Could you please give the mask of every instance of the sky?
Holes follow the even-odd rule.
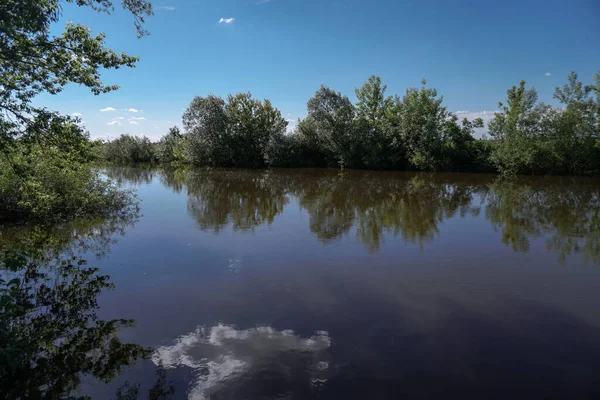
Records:
[[[42,95],[39,101],[48,108],[80,117],[93,138],[112,139],[124,133],[147,136],[156,141],[172,126],[181,124],[181,115],[194,97],[212,93],[224,97],[229,93],[250,92],[258,99],[268,98],[290,122],[290,130],[306,113],[306,102],[323,83],[355,100],[354,91],[372,75],[379,75],[388,86],[388,93],[402,96],[408,87],[419,87],[422,77],[444,97],[444,104],[462,117],[490,119],[510,87],[524,80],[539,91],[540,99],[551,104],[554,87],[565,83],[570,70],[577,71],[584,82],[591,82],[593,73],[600,69],[600,0],[539,0],[467,1],[449,0],[154,0],[155,15],[145,24],[151,35],[137,40],[131,15],[120,9],[109,16],[98,14],[87,8],[66,5],[60,22],[52,30],[59,34],[68,20],[88,25],[94,33],[105,32],[108,47],[142,57],[136,68],[106,71],[102,77],[106,84],[120,84],[119,91],[96,96],[83,87],[72,85],[59,95]]]

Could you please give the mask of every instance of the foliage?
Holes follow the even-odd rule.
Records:
[[[32,100],[41,93],[57,94],[70,82],[86,86],[94,95],[118,89],[117,85],[105,85],[100,78],[102,70],[134,66],[138,58],[106,48],[104,33],[94,36],[86,26],[70,22],[66,23],[63,34],[52,35],[53,26],[60,21],[63,3],[69,3],[103,13],[110,13],[115,10],[111,0],[4,0],[0,9],[0,220],[24,221],[30,218],[49,222],[89,214],[94,215],[110,213],[129,205],[132,201],[128,193],[122,192],[91,170],[89,163],[99,150],[77,125],[79,121],[65,117],[33,105]],[[147,34],[143,28],[144,18],[152,14],[152,8],[148,0],[123,0],[122,7],[131,13],[139,36]]]
[[[66,122],[64,118],[53,115],[40,115],[27,129],[26,134],[17,140],[12,141],[9,149],[0,160],[0,222],[30,220],[43,221],[47,223],[87,215],[109,215],[124,209],[135,206],[135,201],[129,192],[123,191],[109,181],[102,178],[97,171],[91,169],[88,162],[92,157],[91,151],[92,145],[85,134],[77,125]]]
[[[353,159],[353,150],[355,142],[354,137],[355,133],[354,124],[355,110],[349,98],[323,85],[308,102],[307,107],[308,116],[307,117],[314,128],[315,132],[323,146],[325,151],[331,154],[335,161],[342,167],[346,166],[352,163]]]
[[[600,137],[600,73],[595,74],[595,85],[584,85],[579,81],[576,73],[571,73],[567,84],[560,88],[556,88],[554,96],[565,108],[553,108],[537,101],[537,93],[534,88],[527,89],[524,81],[508,90],[507,105],[500,103],[501,110],[489,124],[490,132],[497,142],[491,157],[492,161],[502,173],[508,174],[527,173],[555,173],[588,174],[600,172],[600,152],[596,145]]]
[[[448,110],[435,89],[427,87],[424,79],[420,88],[409,88],[403,97],[387,95],[387,87],[378,76],[371,76],[355,93],[357,101],[354,106],[349,98],[323,85],[307,103],[307,117],[299,121],[293,132],[286,134],[286,122],[268,100],[260,102],[247,93],[229,96],[227,101],[214,95],[195,98],[183,116],[185,133],[171,132],[160,141],[156,149],[160,162],[212,166],[239,167],[342,167],[376,169],[403,169],[423,171],[454,171],[499,172],[506,175],[527,173],[580,174],[600,174],[600,72],[597,72],[594,85],[582,85],[575,73],[570,74],[568,85],[556,89],[555,98],[565,107],[557,108],[539,102],[536,90],[525,86],[523,82],[507,91],[508,98],[487,126],[492,139],[475,139],[475,131],[485,127],[481,119],[459,121],[458,117]]]
[[[150,163],[155,162],[157,158],[154,146],[150,140],[146,137],[137,137],[126,134],[120,136],[117,138],[104,144],[103,152],[105,160],[119,164]]]
[[[280,156],[283,137],[287,124],[279,112],[268,100],[260,101],[252,98],[251,93],[240,93],[235,95],[230,95],[226,103],[222,98],[212,95],[205,98],[199,97],[194,98],[183,116],[183,121],[186,132],[186,138],[184,145],[186,149],[185,154],[189,162],[195,165],[251,167],[262,167],[270,165],[276,162]]]
[[[164,164],[168,164],[180,162],[185,162],[184,153],[184,148],[183,137],[178,127],[175,126],[170,128],[168,134],[161,138],[155,148],[156,149],[155,153],[157,161]]]
[[[68,22],[63,33],[57,36],[51,35],[51,26],[59,21],[62,9],[60,0],[4,0],[0,14],[0,109],[2,110],[0,136],[0,143],[5,142],[20,133],[22,128],[31,121],[31,117],[42,111],[32,105],[31,101],[38,94],[44,92],[55,94],[61,91],[68,83],[76,83],[86,86],[95,94],[104,93],[117,89],[117,85],[105,85],[100,79],[101,69],[114,69],[124,66],[133,67],[139,59],[123,53],[119,54],[105,47],[105,39],[104,34],[93,36],[90,30],[84,25]],[[147,33],[143,28],[144,18],[152,14],[151,4],[146,0],[124,0],[121,5],[131,13],[139,36]],[[111,0],[64,0],[81,7],[89,7],[97,12],[110,13],[115,9]]]

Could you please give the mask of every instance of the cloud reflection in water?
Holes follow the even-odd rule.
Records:
[[[326,380],[329,361],[327,350],[332,342],[327,332],[319,331],[309,338],[302,338],[291,330],[279,331],[270,327],[260,327],[243,330],[238,330],[229,325],[220,324],[211,328],[199,327],[193,332],[183,335],[174,341],[173,345],[159,347],[153,356],[153,362],[166,368],[188,367],[193,369],[196,377],[189,386],[188,398],[192,400],[202,400],[214,398],[238,398],[243,394],[244,398],[261,398],[268,397],[285,398],[292,395],[307,395],[317,390]]]

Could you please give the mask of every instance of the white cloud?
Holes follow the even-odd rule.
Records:
[[[121,120],[125,119],[125,117],[121,117],[123,116],[119,117],[114,117],[113,120]]]
[[[259,0],[255,3],[258,5],[260,5],[268,3],[274,0]]]
[[[126,110],[130,112],[137,113],[141,111],[139,110],[134,108],[130,108]]]
[[[546,72],[545,75],[546,77],[550,77],[551,75],[551,73],[550,72]]]
[[[222,18],[219,20],[219,24],[223,23],[228,24],[230,24],[234,22],[235,20],[236,19],[232,17],[230,18]]]
[[[81,113],[75,112],[71,114],[69,114],[73,117],[81,117],[84,115]]]
[[[147,118],[143,117],[130,117],[130,120],[144,120]]]
[[[234,395],[230,391],[238,387],[235,381],[250,382],[259,375],[276,376],[287,376],[297,365],[303,365],[306,373],[292,374],[283,383],[289,390],[300,385],[309,385],[315,390],[326,381],[329,364],[328,349],[332,342],[327,332],[320,331],[311,337],[304,339],[290,330],[279,331],[270,327],[262,327],[238,330],[231,326],[219,324],[210,328],[198,327],[195,331],[177,338],[172,346],[160,346],[152,356],[152,361],[156,364],[168,369],[185,366],[194,370],[193,378],[188,391],[188,399],[205,400],[220,395],[228,398]],[[262,388],[258,385],[254,389],[266,396],[268,388]]]
[[[137,125],[140,124],[136,121],[131,120],[130,119],[129,124],[135,125]]]
[[[479,128],[475,129],[474,136],[477,138],[481,138],[487,131],[487,124],[494,118],[496,111],[488,111],[486,110],[475,112],[461,110],[454,112],[460,120],[466,118],[471,121],[477,118],[481,118],[484,123],[484,128]]]
[[[102,109],[101,108],[100,112],[109,112],[116,111],[115,108],[111,107],[107,107]]]
[[[112,126],[116,125],[120,125],[118,126],[122,125],[119,121],[115,120],[111,121],[106,124]]]
[[[159,10],[174,11],[176,8],[173,6],[159,6],[161,7],[157,7],[155,8]]]

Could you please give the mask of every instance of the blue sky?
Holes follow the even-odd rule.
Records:
[[[354,90],[373,74],[381,76],[391,94],[403,94],[407,87],[418,86],[423,77],[444,96],[445,103],[451,111],[469,111],[461,115],[489,117],[506,94],[506,89],[522,80],[538,89],[542,100],[552,103],[554,86],[563,84],[572,69],[587,83],[600,67],[600,3],[596,0],[538,1],[368,0],[155,0],[155,16],[146,23],[152,35],[138,40],[129,14],[118,10],[111,16],[99,15],[87,9],[66,5],[61,23],[55,28],[58,33],[67,19],[89,25],[94,32],[106,32],[108,46],[142,58],[137,67],[106,72],[103,76],[106,83],[118,83],[122,89],[99,97],[78,86],[71,86],[58,96],[43,95],[40,100],[45,106],[68,114],[79,113],[92,137],[110,139],[123,133],[144,134],[154,140],[165,134],[169,126],[181,124],[181,114],[194,96],[212,93],[225,97],[229,93],[250,91],[257,98],[269,98],[291,122],[306,115],[306,102],[322,83],[354,99]]]

